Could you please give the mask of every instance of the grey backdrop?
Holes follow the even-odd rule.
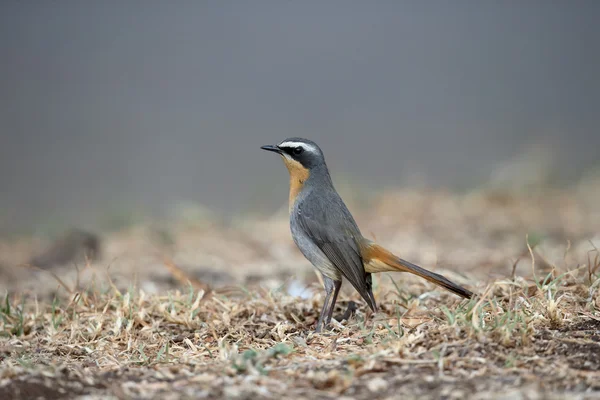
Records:
[[[352,178],[375,187],[403,184],[415,172],[433,184],[450,186],[483,181],[497,165],[525,147],[547,142],[559,157],[562,178],[573,178],[598,159],[600,96],[600,2],[596,1],[264,1],[29,1],[3,0],[0,4],[0,219],[3,229],[51,220],[76,223],[112,207],[145,207],[155,212],[180,199],[200,202],[219,211],[244,212],[256,208],[271,210],[287,201],[287,175],[280,161],[258,147],[291,136],[311,137],[324,148],[335,177],[346,183]]]

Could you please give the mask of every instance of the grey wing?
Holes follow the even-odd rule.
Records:
[[[327,198],[323,196],[319,202],[305,201],[297,207],[297,224],[312,240],[319,249],[326,255],[329,260],[355,288],[371,308],[376,308],[369,295],[369,289],[367,285],[366,275],[360,250],[359,243],[362,238],[360,231],[353,218],[338,195]],[[317,208],[315,205],[323,206]]]

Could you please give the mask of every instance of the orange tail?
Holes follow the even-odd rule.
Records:
[[[452,282],[443,276],[429,271],[423,268],[402,259],[396,256],[382,247],[372,242],[367,242],[361,249],[361,253],[364,261],[365,271],[369,273],[386,272],[391,272],[395,271],[412,273],[446,289],[464,298],[473,298],[473,293]]]

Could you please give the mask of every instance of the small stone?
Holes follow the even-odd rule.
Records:
[[[385,391],[387,389],[389,385],[387,381],[380,377],[376,377],[374,378],[369,380],[367,384],[368,389],[372,392],[376,393]]]
[[[228,386],[223,389],[223,393],[226,398],[237,398],[241,397],[242,393],[242,392],[239,387],[233,386]]]

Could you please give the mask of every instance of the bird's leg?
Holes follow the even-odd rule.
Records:
[[[342,283],[341,279],[340,281],[334,281],[334,287],[333,296],[327,313],[327,317],[325,322],[326,326],[330,324],[332,317],[333,312]]]
[[[315,331],[316,333],[320,333],[322,331],[322,327],[324,318],[326,312],[327,304],[329,300],[331,293],[327,293],[325,298],[325,302],[324,304],[321,312],[318,319],[317,324]]]
[[[334,290],[335,282],[330,278],[323,275],[324,286],[326,291],[326,296],[324,302],[323,307],[318,319],[316,328],[315,332],[320,333],[323,327],[323,323],[326,318],[328,311],[328,304],[330,300],[332,294]]]
[[[344,313],[339,315],[335,317],[336,320],[342,322],[340,321],[346,320],[347,320],[347,322],[357,309],[357,304],[353,301],[349,301],[347,308]]]

